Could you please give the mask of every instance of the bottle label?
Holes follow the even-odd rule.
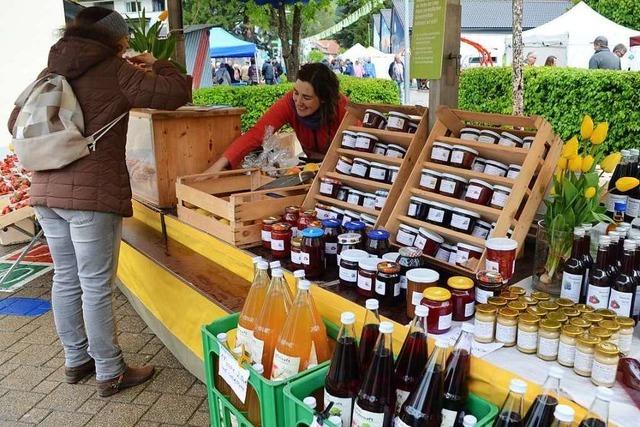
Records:
[[[453,427],[455,423],[458,413],[455,411],[448,410],[443,408],[441,412],[442,414],[442,418],[441,422],[440,427]]]
[[[615,207],[615,203],[625,203],[626,205],[628,197],[626,195],[622,195],[609,193],[606,200],[606,207],[608,212],[614,212]]]
[[[310,265],[310,253],[300,252],[300,264],[305,265]]]
[[[579,302],[580,295],[581,289],[584,279],[583,275],[579,275],[563,272],[561,288],[561,297],[569,299],[576,303]]]
[[[436,188],[437,183],[437,179],[432,176],[428,175],[423,175],[421,176],[420,185],[421,187],[433,190]]]
[[[445,162],[449,160],[450,154],[450,150],[438,147],[433,147],[432,150],[431,155],[431,159],[436,160],[445,161]]]
[[[333,255],[337,254],[338,244],[336,243],[325,243],[325,254],[332,255]]]
[[[357,277],[358,275],[357,270],[349,269],[344,267],[340,267],[339,270],[339,278],[344,281],[353,283],[357,282]]]
[[[466,230],[469,228],[470,222],[470,218],[468,217],[463,216],[455,214],[453,214],[452,217],[451,222],[451,226],[459,229]]]
[[[333,190],[333,184],[329,183],[324,183],[324,182],[320,184],[320,188],[319,190],[321,194],[330,195],[332,194]]]
[[[386,288],[385,283],[379,280],[376,280],[375,289],[375,293],[378,295],[384,296],[385,294]]]
[[[458,164],[462,164],[464,159],[464,152],[460,151],[453,151],[451,155],[451,163]]]
[[[351,169],[351,174],[363,177],[365,176],[367,171],[367,167],[364,165],[358,163],[354,163]]]
[[[417,206],[415,203],[411,203],[409,206],[408,210],[407,215],[412,217],[416,215],[417,210]]]
[[[239,325],[237,327],[236,341],[236,345],[240,346],[240,345],[244,346],[246,351],[251,355],[253,350],[251,349],[253,340],[253,331],[247,329]]]
[[[502,324],[498,322],[496,326],[496,341],[501,342],[506,344],[510,344],[515,343],[516,339],[517,332],[517,328],[515,325],[511,326]]]
[[[401,288],[403,289],[407,289],[408,281],[406,277],[407,276],[401,275],[399,279],[399,283]]]
[[[610,287],[602,287],[589,284],[586,302],[589,306],[590,305],[596,309],[604,308],[605,310],[608,306],[609,301]]]
[[[392,116],[388,118],[387,126],[388,128],[403,129],[405,123],[405,119],[398,117]]]
[[[394,286],[394,297],[398,297],[400,294],[401,290],[401,286],[399,280]]]
[[[609,365],[601,363],[597,360],[593,360],[591,375],[592,380],[603,385],[614,384],[616,376],[617,368],[617,364]]]
[[[440,192],[442,192],[448,194],[454,194],[456,186],[456,183],[453,181],[442,180],[440,186]]]
[[[442,210],[438,209],[430,208],[429,211],[427,220],[435,222],[438,223],[442,223],[444,219],[444,214],[446,213]]]
[[[236,395],[243,404],[245,402],[248,384],[248,380],[250,375],[249,370],[241,367],[239,363],[227,349],[222,348],[219,354],[218,374],[220,378],[222,378]]]
[[[410,392],[403,390],[399,389],[396,389],[396,400],[395,415],[399,414],[400,410],[401,410],[402,406],[409,396]]]
[[[640,314],[640,286],[638,286],[636,290],[636,296],[633,311],[634,316],[636,316]]]
[[[271,377],[271,380],[274,381],[284,380],[296,375],[299,371],[300,365],[300,358],[286,355],[281,353],[276,349],[274,355]]]
[[[609,301],[609,309],[615,311],[618,316],[624,316],[629,317],[632,315],[632,311],[633,293],[623,292],[613,289],[612,288]]]
[[[632,342],[633,338],[633,334],[619,334],[618,345],[619,350],[624,354],[628,354],[631,349]]]
[[[271,231],[267,231],[263,230],[261,232],[261,240],[265,242],[270,242],[271,240]]]
[[[503,207],[505,206],[508,198],[508,195],[504,193],[500,192],[494,192],[491,202],[491,204]]]
[[[316,207],[316,216],[318,220],[333,219],[337,218],[337,214],[326,210],[322,209]]]
[[[467,318],[473,315],[475,311],[475,302],[473,301],[470,302],[465,304],[465,317]]]
[[[295,264],[300,265],[301,263],[301,252],[297,251],[291,251],[291,262]]]
[[[422,300],[423,296],[421,292],[417,292],[413,291],[411,297],[411,301],[414,306],[420,305],[420,304]]]
[[[371,140],[367,137],[358,137],[356,140],[356,148],[364,149],[367,150],[369,149]]]
[[[577,349],[576,349],[575,353],[574,364],[574,370],[584,372],[590,373],[592,369],[593,359],[593,354],[584,353]]]
[[[558,338],[552,339],[546,338],[542,336],[539,336],[538,345],[538,354],[542,356],[549,357],[556,357],[558,353],[559,340]]]
[[[383,180],[386,178],[386,173],[387,171],[383,169],[372,167],[369,174],[370,178],[374,179]]]
[[[365,197],[364,201],[363,202],[363,207],[370,209],[374,209],[376,206],[376,198],[369,197]]]
[[[438,322],[438,330],[447,330],[451,328],[452,322],[452,313],[449,313],[449,314],[442,316],[439,317]]]
[[[488,259],[488,257],[485,261],[485,266],[487,270],[492,271],[499,272],[499,263],[495,261],[491,260]]]
[[[494,322],[487,322],[479,320],[476,317],[474,320],[474,336],[479,338],[488,340],[489,339],[493,339],[494,335]]]
[[[476,287],[475,291],[475,299],[478,304],[486,304],[488,300],[489,297],[493,297],[495,292],[491,291],[487,291],[482,289],[478,287]]]
[[[417,235],[414,242],[414,246],[422,250],[425,248],[427,241],[422,235]]]
[[[632,218],[636,218],[640,216],[640,199],[637,199],[629,197],[627,202],[626,215]]]
[[[264,341],[263,341],[259,339],[254,336],[253,341],[251,346],[251,350],[252,360],[257,362],[261,362],[262,360],[263,353],[264,349]]]
[[[449,261],[451,254],[448,250],[441,246],[438,250],[435,257],[437,259],[445,262],[449,262]]]
[[[372,280],[371,278],[363,277],[363,276],[359,274],[358,276],[357,283],[358,288],[359,288],[366,291],[371,291],[372,287]]]
[[[353,403],[353,398],[343,398],[335,397],[325,390],[324,395],[324,404],[326,408],[330,402],[333,402],[333,405],[330,411],[330,415],[340,416],[343,426],[350,427],[351,425],[351,419]]]
[[[525,350],[535,350],[537,346],[537,332],[529,332],[518,329],[517,338],[517,347],[521,348]]]
[[[415,235],[406,232],[401,229],[397,232],[396,238],[397,242],[403,245],[408,246],[413,246],[415,239]]]
[[[399,417],[396,417],[394,421],[394,427],[412,427],[402,421]]]
[[[470,198],[474,200],[478,200],[481,196],[482,188],[478,186],[474,185],[469,185],[465,196],[466,198]]]
[[[280,240],[272,239],[271,242],[271,249],[273,250],[280,251],[284,251],[285,249],[285,244],[284,240]]]
[[[385,414],[383,413],[378,413],[367,411],[359,407],[359,405],[355,402],[352,421],[351,427],[366,427],[383,426]]]
[[[574,362],[576,349],[575,345],[570,345],[560,341],[558,351],[558,361],[562,364],[568,366],[573,366]]]

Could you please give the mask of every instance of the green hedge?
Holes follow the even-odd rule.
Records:
[[[578,133],[583,115],[590,114],[595,122],[608,121],[610,125],[609,136],[606,143],[609,151],[618,150],[622,148],[640,147],[640,73],[615,71],[541,67],[525,69],[525,113],[541,115],[550,121],[555,131],[565,140]],[[462,73],[460,83],[459,102],[460,108],[478,111],[511,114],[511,68],[494,67],[492,68],[477,68],[466,70]]]
[[[242,128],[244,132],[256,123],[266,110],[288,91],[292,88],[293,84],[289,83],[275,85],[267,85],[232,87],[228,86],[218,86],[200,89],[193,93],[193,102],[198,105],[215,104],[229,105],[247,108],[246,112],[242,117]],[[354,103],[372,103],[399,104],[399,93],[396,85],[393,81],[378,79],[365,79],[340,76],[340,91]]]

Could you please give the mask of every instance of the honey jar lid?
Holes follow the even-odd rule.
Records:
[[[509,302],[515,301],[518,299],[518,295],[514,294],[509,291],[502,291],[500,295],[499,296],[505,299]]]
[[[603,320],[604,318],[603,316],[594,312],[593,313],[589,312],[582,314],[582,318],[592,323],[596,323]]]
[[[562,326],[562,325],[559,321],[550,319],[544,319],[540,321],[540,328],[541,328],[548,331],[559,331]]]
[[[554,311],[559,309],[559,305],[557,303],[550,301],[541,301],[538,303],[538,307],[544,310],[549,311]]]
[[[518,312],[526,310],[527,306],[524,302],[516,300],[517,301],[512,301],[508,302],[507,307],[514,310],[518,311]]]
[[[473,288],[474,284],[473,280],[467,277],[461,276],[453,276],[448,279],[447,284],[450,288],[458,290],[467,290]]]
[[[561,307],[572,307],[576,304],[573,301],[567,298],[559,298],[554,301]]]
[[[512,319],[514,319],[518,317],[519,313],[517,310],[512,309],[508,307],[503,307],[498,311],[498,315],[504,317]]]
[[[585,345],[589,346],[593,346],[600,342],[601,340],[600,338],[589,333],[583,333],[583,334],[577,337],[577,341],[582,344]]]
[[[603,320],[599,322],[598,321],[598,326],[602,328],[606,329],[612,332],[613,333],[618,332],[620,329],[620,325],[614,320]]]
[[[569,320],[567,315],[559,311],[553,311],[555,312],[550,312],[546,314],[546,319],[553,320],[557,321],[561,323],[564,323]]]
[[[576,309],[572,307],[564,307],[559,310],[570,318],[577,317],[580,315],[580,312]]]
[[[531,325],[539,323],[539,319],[536,315],[528,313],[524,313],[519,316],[519,322],[521,322],[527,324],[531,324]]]
[[[614,344],[610,342],[601,342],[596,346],[595,351],[601,354],[613,356],[617,356],[619,354],[619,350],[617,346]]]
[[[572,337],[577,337],[583,333],[583,329],[577,326],[571,325],[564,325],[562,328],[562,334]]]
[[[503,279],[502,275],[498,272],[490,270],[482,270],[477,272],[476,277],[479,282],[485,284],[503,284]]]
[[[591,323],[588,321],[582,318],[574,318],[570,320],[570,324],[577,327],[584,329],[590,327]]]
[[[590,335],[600,338],[604,340],[609,339],[613,334],[611,331],[602,327],[592,327],[589,331]]]
[[[635,325],[635,323],[633,319],[629,317],[619,316],[617,316],[615,320],[620,326],[621,327],[626,328],[631,327],[632,329]]]
[[[480,313],[487,314],[494,314],[497,312],[498,308],[489,304],[480,304],[475,306],[475,310]]]
[[[531,297],[532,297],[538,301],[546,301],[550,300],[550,296],[548,293],[539,291],[538,291],[531,293]]]
[[[605,319],[611,320],[615,318],[616,316],[616,312],[612,310],[608,309],[598,309],[594,311],[594,313],[599,314]]]
[[[431,287],[423,290],[423,297],[430,300],[439,302],[448,301],[451,297],[451,293],[447,289],[439,287]]]
[[[582,313],[589,313],[595,311],[595,309],[591,306],[584,304],[575,304],[574,307]]]
[[[289,231],[291,228],[290,224],[286,223],[276,223],[278,224],[274,224],[272,230],[275,231]]]
[[[511,294],[514,294],[518,296],[522,296],[526,295],[526,291],[524,288],[517,286],[510,286],[508,289]]]
[[[537,304],[537,300],[529,296],[520,296],[517,300],[527,305],[528,306],[533,306]]]
[[[487,300],[488,303],[495,306],[500,307],[506,306],[508,302],[505,298],[498,296],[494,297],[489,297]]]
[[[527,308],[526,312],[539,318],[543,317],[546,315],[546,311],[537,307],[538,306],[531,306]]]

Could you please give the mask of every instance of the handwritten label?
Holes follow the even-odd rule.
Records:
[[[249,370],[242,368],[232,354],[225,349],[221,348],[219,359],[219,367],[218,374],[230,387],[243,404],[245,402],[247,390],[248,380],[250,375]]]

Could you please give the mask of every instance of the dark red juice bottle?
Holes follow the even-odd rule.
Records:
[[[634,268],[634,276],[636,279],[637,288],[636,289],[636,296],[634,304],[633,313],[633,318],[637,323],[640,319],[640,245],[636,246]]]
[[[576,303],[580,302],[580,297],[585,279],[586,268],[582,254],[584,243],[583,241],[585,232],[583,228],[577,227],[574,230],[574,236],[571,256],[565,263],[562,279],[560,296],[571,300]]]
[[[554,412],[557,405],[560,391],[560,382],[563,376],[563,369],[554,366],[550,369],[544,384],[542,393],[537,396],[525,416],[523,427],[550,427],[554,419]]]
[[[616,312],[618,316],[632,317],[636,297],[637,285],[637,280],[634,275],[635,253],[636,246],[635,241],[627,240],[624,243],[623,268],[618,276],[612,283],[611,293],[608,308]]]
[[[524,402],[523,398],[527,388],[527,384],[523,381],[518,379],[512,379],[510,385],[510,391],[505,401],[502,406],[498,417],[494,420],[493,427],[523,427],[523,422],[522,415],[524,411],[523,406]]]
[[[393,366],[394,365],[392,343],[393,324],[389,322],[381,322],[379,328],[379,336],[374,350],[372,359],[355,402],[351,427],[391,427],[393,418],[393,411],[395,407],[395,390]]]
[[[359,372],[357,345],[355,335],[355,314],[351,312],[342,312],[341,317],[342,326],[340,330],[328,373],[325,381],[324,402],[325,408],[331,401],[334,405],[330,411],[332,415],[336,415],[340,417],[344,426],[350,426],[354,400],[361,386],[361,381]]]
[[[442,414],[442,427],[453,427],[462,414],[464,417],[464,408],[468,395],[468,380],[470,372],[470,359],[473,336],[473,325],[465,323],[462,326],[462,331],[456,342],[454,348],[447,361],[444,380],[444,396]]]
[[[597,390],[595,399],[591,405],[587,414],[578,427],[608,427],[609,409],[610,402],[613,396],[613,391],[608,388],[600,386]]]
[[[591,254],[591,233],[593,226],[589,223],[583,223],[581,227],[585,230],[585,234],[582,242],[583,246],[581,251],[583,264],[585,268],[584,279],[581,290],[579,302],[583,304],[586,299],[586,295],[588,287],[589,277],[590,279],[590,273],[593,268],[594,262],[593,258]]]
[[[442,418],[443,392],[445,360],[448,346],[446,341],[437,340],[435,349],[429,358],[418,385],[415,389],[409,396],[403,405],[395,421],[395,427],[440,427]]]
[[[375,299],[366,299],[366,312],[364,320],[364,325],[361,333],[359,345],[359,358],[358,358],[361,376],[363,377],[367,371],[370,362],[372,358],[374,349],[379,335],[379,329],[380,319],[378,311],[379,307],[379,302]]]
[[[396,394],[396,408],[395,413],[398,414],[404,402],[417,385],[428,359],[428,349],[426,320],[428,313],[428,308],[419,304],[415,309],[415,316],[410,325],[408,334],[401,349],[395,366]]]
[[[608,259],[609,261],[608,250],[610,240],[609,236],[600,236],[597,259],[596,264],[591,272],[586,297],[585,304],[590,305],[597,309],[604,308],[608,308],[609,297],[610,293],[611,279],[608,272]]]

